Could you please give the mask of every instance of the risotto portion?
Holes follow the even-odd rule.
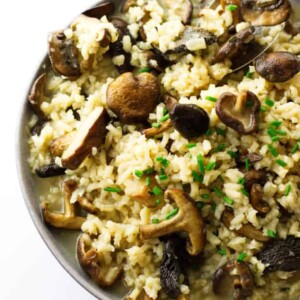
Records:
[[[40,193],[41,211],[46,225],[64,229],[78,230],[77,257],[82,269],[102,288],[124,284],[128,290],[125,300],[146,299],[297,299],[300,295],[299,273],[300,265],[300,167],[300,63],[297,55],[300,51],[300,34],[289,20],[292,10],[288,0],[257,1],[225,0],[209,4],[201,4],[187,0],[126,0],[119,9],[112,2],[106,1],[82,13],[67,29],[49,35],[49,62],[33,84],[28,100],[33,112],[28,128],[29,163],[32,170],[49,188]]]

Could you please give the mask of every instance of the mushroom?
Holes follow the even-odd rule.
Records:
[[[86,246],[82,235],[78,238],[77,247],[77,256],[79,263],[82,268],[91,278],[95,283],[101,287],[109,287],[113,285],[118,279],[123,271],[122,264],[117,264],[117,261],[112,261],[110,264],[106,265],[100,262],[99,260],[97,251],[95,249],[91,248],[87,250],[87,246]]]
[[[250,195],[249,200],[254,209],[258,211],[258,212],[262,214],[266,214],[270,212],[270,208],[267,202],[263,201],[263,189],[261,185],[256,183],[254,184],[253,184],[250,191]]]
[[[178,103],[177,99],[172,96],[168,94],[165,94],[163,97],[163,101],[166,106],[166,107],[169,112],[172,111],[172,110]]]
[[[129,72],[123,74],[118,77],[108,86],[107,93],[107,106],[116,114],[120,121],[126,124],[132,124],[142,122],[147,120],[150,113],[155,109],[160,93],[160,89],[157,78],[150,73],[145,72],[134,76],[134,74]]]
[[[99,215],[100,211],[100,209],[92,204],[90,200],[89,200],[87,196],[78,196],[77,201],[81,208],[85,210],[87,212],[91,214],[98,215]]]
[[[35,171],[38,177],[42,178],[46,178],[63,175],[65,174],[66,169],[54,163],[49,163],[51,164],[48,164],[36,169]]]
[[[30,130],[30,132],[32,136],[36,135],[39,136],[42,130],[46,123],[44,123],[46,122],[42,120],[38,120],[38,121]]]
[[[56,156],[61,157],[63,153],[68,147],[71,143],[74,138],[75,134],[76,133],[73,132],[66,134],[55,139],[51,142],[50,146],[50,150],[51,154],[55,157]]]
[[[203,219],[198,209],[194,200],[186,193],[179,189],[168,189],[165,193],[165,197],[172,201],[175,201],[178,206],[178,211],[176,215],[169,219],[163,221],[158,224],[142,225],[140,228],[140,235],[142,239],[148,239],[160,237],[171,233],[178,232],[182,231],[187,233],[189,237],[189,242],[187,246],[187,252],[191,255],[197,255],[203,250],[205,243],[206,238],[205,227]]]
[[[155,136],[160,134],[164,132],[173,126],[173,124],[171,120],[169,118],[168,120],[162,123],[161,123],[159,128],[148,128],[142,131],[142,132],[147,138]]]
[[[91,8],[83,12],[82,14],[89,17],[100,19],[101,17],[106,15],[106,16],[110,15],[114,13],[115,6],[113,2],[109,1],[104,1],[106,2],[101,2],[97,4]]]
[[[258,124],[260,108],[260,101],[254,93],[247,91],[248,92],[243,92],[237,95],[227,92],[220,95],[217,101],[216,106],[216,112],[218,116],[223,123],[229,127],[242,134],[250,134],[256,132],[258,129]]]
[[[32,87],[29,95],[28,98],[30,105],[31,108],[38,117],[39,119],[43,121],[43,124],[47,119],[47,118],[44,113],[41,109],[41,105],[44,100],[44,90],[47,78],[47,74],[46,73],[42,73],[35,81]]]
[[[242,236],[249,238],[249,239],[253,239],[260,242],[265,242],[269,240],[269,237],[263,235],[263,233],[252,225],[253,224],[248,223],[247,224],[243,224],[238,230],[234,230],[235,233]],[[231,212],[227,207],[223,212],[221,216],[221,220],[225,227],[229,229],[230,231],[230,224],[234,216],[233,212]]]
[[[194,104],[177,104],[169,111],[170,117],[176,130],[185,138],[190,139],[196,138],[200,136],[205,133],[208,129],[210,120],[208,115],[205,110],[198,106]]]
[[[74,136],[73,140],[63,153],[62,156],[62,165],[66,168],[73,170],[77,169],[83,161],[91,152],[93,147],[99,147],[106,134],[106,126],[109,121],[109,117],[107,112],[104,107],[96,107],[85,120],[84,120],[79,129]]]
[[[224,265],[216,270],[212,278],[212,284],[213,292],[218,295],[224,296],[228,290],[228,282],[226,286],[226,278],[232,277],[231,283],[233,284],[233,300],[243,300],[251,296],[253,292],[254,286],[254,278],[250,268],[247,264],[243,262],[239,262],[235,260],[230,260]]]
[[[295,271],[300,269],[300,239],[293,236],[289,236],[285,239],[273,239],[257,254],[257,258],[265,265],[265,272],[282,271],[290,272]]]
[[[81,76],[81,72],[78,57],[79,57],[79,53],[72,39],[67,39],[63,31],[58,31],[50,34],[49,41],[49,49],[48,53],[52,66],[53,70],[59,74],[64,76],[71,80],[75,80]]]
[[[126,13],[129,11],[130,7],[138,6],[137,1],[138,0],[125,0],[123,3],[121,8],[121,12],[125,14]]]
[[[244,20],[252,25],[259,26],[271,26],[279,24],[285,21],[289,18],[291,11],[291,6],[288,0],[240,0],[240,7],[242,16]]]
[[[143,52],[144,55],[146,59],[148,65],[147,66],[156,70],[159,72],[165,72],[163,71],[173,63],[168,59],[166,55],[161,52],[160,50],[155,47],[151,50],[147,50]]]
[[[246,182],[245,183],[245,188],[249,193],[251,189],[251,187],[255,184],[259,184],[263,186],[267,180],[267,172],[264,170],[250,170],[246,172],[244,176]]]
[[[290,79],[300,71],[300,59],[296,55],[289,52],[272,52],[270,53],[266,53],[261,55],[255,62],[255,67],[256,71],[259,75],[265,79],[270,82],[284,82]]]
[[[252,164],[262,160],[263,158],[263,156],[261,154],[253,152],[249,153],[243,154],[240,154],[237,158],[237,163],[241,164],[246,162],[246,160],[249,160],[249,164],[250,163]]]
[[[169,10],[174,9],[175,4],[176,5],[175,14],[181,18],[181,22],[185,25],[190,24],[192,19],[193,13],[193,5],[191,0],[175,0],[177,1],[171,0],[162,0],[162,4],[164,8],[168,11]]]
[[[79,230],[86,219],[77,215],[76,217],[74,204],[71,204],[70,201],[72,194],[76,188],[77,184],[74,180],[69,180],[64,183],[63,189],[64,193],[64,214],[59,213],[55,213],[49,210],[49,206],[48,203],[44,202],[41,205],[41,209],[43,217],[45,223],[57,228],[70,229]]]

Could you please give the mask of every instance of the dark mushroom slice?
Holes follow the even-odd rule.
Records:
[[[63,187],[64,195],[64,212],[63,214],[50,211],[48,203],[44,202],[41,205],[41,209],[44,221],[46,223],[54,227],[59,228],[77,230],[81,229],[82,224],[85,220],[85,218],[78,216],[76,216],[74,204],[70,203],[70,201],[72,194],[76,188],[77,184],[74,180],[69,180],[64,183]]]
[[[123,268],[121,264],[117,264],[114,259],[109,265],[105,265],[100,263],[98,258],[98,254],[95,249],[87,247],[81,234],[78,240],[77,245],[77,256],[79,263],[82,268],[91,278],[95,283],[101,287],[109,287],[113,285],[118,279],[122,275]]]
[[[177,104],[169,111],[170,117],[176,130],[184,137],[190,139],[196,138],[200,136],[205,133],[208,129],[210,120],[208,115],[205,110],[194,104]]]
[[[193,5],[191,0],[175,0],[177,1],[171,0],[162,0],[162,4],[165,9],[168,10],[173,8],[174,6],[174,2],[178,3],[178,7],[175,14],[181,17],[181,22],[185,25],[186,25],[190,24],[192,19],[193,13]]]
[[[160,89],[158,81],[156,77],[150,73],[145,72],[134,76],[135,75],[129,72],[121,75],[114,80],[109,86],[107,90],[107,106],[116,114],[120,121],[126,124],[132,124],[147,121],[149,114],[155,109],[160,93]]]
[[[103,16],[108,16],[114,13],[115,7],[114,3],[110,1],[105,1],[97,4],[91,8],[83,12],[82,14],[86,16],[99,19]]]
[[[253,239],[260,242],[265,242],[269,240],[270,238],[266,236],[264,236],[262,232],[249,223],[245,224],[243,224],[240,229],[233,231],[237,234],[248,238]],[[222,223],[230,230],[230,224],[234,216],[233,212],[226,208],[223,212],[221,218]]]
[[[158,135],[166,131],[174,125],[170,119],[166,121],[162,123],[161,123],[159,128],[152,128],[154,127],[148,128],[142,131],[142,133],[148,138]]]
[[[263,189],[261,185],[256,183],[254,184],[253,184],[250,191],[249,200],[254,209],[258,211],[258,212],[262,214],[266,214],[270,212],[270,207],[267,202],[266,203],[263,199]]]
[[[178,103],[177,99],[172,96],[168,94],[165,94],[163,97],[163,101],[166,106],[166,107],[169,112],[172,111],[172,110]]]
[[[55,156],[61,157],[63,153],[71,143],[74,138],[75,134],[76,133],[71,133],[64,135],[57,138],[52,141],[50,145],[50,151],[52,155],[52,156],[57,157]]]
[[[267,179],[267,172],[264,170],[250,170],[246,172],[244,176],[246,182],[245,183],[245,188],[249,193],[251,189],[251,187],[255,184],[259,184],[263,186],[266,183]]]
[[[103,140],[105,136],[106,132],[106,127],[109,121],[109,117],[107,112],[104,107],[96,107],[87,118],[83,122],[79,129],[74,136],[73,140],[63,153],[62,156],[62,165],[66,168],[73,170],[77,169],[86,157],[91,154],[92,148],[94,147],[98,148]]]
[[[285,21],[289,18],[291,11],[291,6],[288,0],[271,0],[267,1],[255,0],[240,0],[240,7],[242,16],[244,20],[252,25],[257,26],[271,26],[279,24]]]
[[[236,160],[238,164],[245,163],[247,159],[251,164],[261,161],[263,158],[263,156],[261,154],[253,152],[245,154],[240,154],[237,158]]]
[[[290,79],[296,75],[300,70],[300,59],[296,55],[289,52],[273,52],[267,53],[261,55],[255,62],[255,67],[256,71],[259,75],[265,79],[270,82],[284,82]]]
[[[140,228],[140,233],[141,239],[148,239],[155,238],[167,235],[172,233],[179,232],[186,232],[189,237],[189,242],[187,246],[187,251],[190,255],[195,256],[202,252],[205,244],[206,239],[206,235],[205,226],[203,219],[198,209],[194,200],[187,194],[181,190],[177,189],[168,189],[165,193],[166,198],[177,203],[178,209],[176,215],[172,217],[157,224],[142,225]]]
[[[87,196],[78,196],[77,201],[81,208],[83,209],[87,212],[91,214],[98,215],[99,215],[100,211],[100,209],[94,205],[92,203]]]
[[[75,80],[81,76],[81,72],[80,68],[79,59],[78,61],[79,54],[78,50],[75,45],[73,39],[67,39],[63,31],[55,32],[50,34],[49,41],[49,49],[48,53],[52,66],[53,70],[59,74],[64,76],[71,80]]]
[[[32,87],[29,95],[28,98],[30,105],[30,106],[33,111],[38,117],[41,120],[45,121],[48,119],[47,118],[44,113],[41,109],[41,105],[44,100],[44,90],[47,79],[47,75],[46,73],[42,73],[35,81]]]
[[[36,169],[35,171],[38,177],[42,178],[46,178],[58,176],[63,175],[65,174],[66,168],[61,167],[58,165],[54,163],[49,163],[51,164],[48,164]]]
[[[212,284],[213,292],[218,295],[223,296],[228,292],[229,286],[225,284],[227,278],[231,278],[230,282],[233,287],[233,296],[232,294],[234,300],[243,300],[249,297],[253,294],[254,284],[254,278],[250,268],[246,263],[233,260],[231,260],[224,265],[216,270],[212,278]],[[231,274],[234,272],[234,275]]]
[[[145,56],[147,61],[147,66],[161,73],[161,72],[165,72],[163,71],[173,63],[168,59],[166,55],[161,52],[160,51],[160,50],[154,47],[152,50],[146,50],[144,53]]]
[[[290,272],[295,271],[300,269],[300,239],[293,236],[289,236],[285,239],[273,239],[268,243],[265,246],[256,256],[265,266],[265,272],[282,271]]]
[[[248,92],[243,92],[238,95],[233,94],[229,92],[226,92],[220,95],[217,101],[216,106],[216,112],[218,116],[223,123],[229,127],[242,134],[250,134],[255,132],[258,130],[258,126],[260,107],[260,101],[254,93],[247,91]]]

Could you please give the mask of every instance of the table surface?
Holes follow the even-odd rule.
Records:
[[[0,225],[2,229],[2,235],[0,251],[0,263],[1,277],[0,300],[28,299],[35,300],[69,300],[92,300],[96,299],[79,285],[63,268],[52,255],[40,237],[32,222],[25,206],[19,186],[16,168],[15,149],[16,124],[19,117],[19,108],[24,100],[29,84],[38,65],[47,50],[47,39],[48,33],[65,27],[77,15],[86,8],[96,3],[96,1],[53,0],[49,1],[39,0],[13,1],[3,1],[1,5],[0,32],[1,39],[0,46],[0,55],[1,61],[0,66],[2,114],[0,121],[1,143],[0,152],[2,160],[1,165],[2,171],[0,177],[1,194],[0,198],[2,211],[0,221]]]

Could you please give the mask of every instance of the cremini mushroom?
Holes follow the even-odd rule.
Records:
[[[157,128],[153,128],[155,127],[148,128],[142,131],[142,132],[147,138],[155,136],[160,134],[164,132],[173,126],[173,124],[171,120],[169,119],[166,121],[161,123],[159,127]]]
[[[55,139],[51,142],[50,146],[50,150],[51,154],[55,157],[56,156],[61,157],[63,153],[71,143],[74,138],[75,134],[75,132],[71,132],[71,133],[66,134]]]
[[[126,124],[130,124],[142,122],[147,120],[150,113],[155,109],[160,93],[160,89],[157,78],[150,73],[144,72],[135,76],[133,73],[128,72],[121,75],[114,80],[109,86],[107,90],[107,106],[116,114],[120,121]]]
[[[142,239],[149,239],[163,236],[171,233],[178,232],[182,231],[187,233],[189,237],[189,242],[187,246],[187,252],[191,255],[197,255],[203,250],[205,243],[206,238],[204,221],[198,209],[194,200],[186,193],[179,189],[168,189],[165,193],[165,197],[172,201],[175,201],[178,207],[178,211],[176,215],[172,217],[157,224],[142,225],[140,228],[140,235]]]
[[[90,17],[99,19],[103,16],[108,16],[114,13],[115,6],[113,2],[109,1],[103,1],[105,2],[101,2],[95,5],[91,8],[81,13],[84,15]]]
[[[237,163],[241,164],[242,163],[244,164],[246,161],[247,160],[252,164],[262,160],[263,158],[263,156],[261,154],[253,152],[248,152],[248,151],[245,153],[240,153],[240,155],[238,155],[237,160],[236,158]]]
[[[79,263],[82,268],[91,278],[95,283],[101,287],[109,287],[113,285],[118,279],[122,273],[123,269],[122,264],[117,264],[114,260],[109,264],[107,265],[101,262],[100,262],[97,251],[95,249],[88,247],[85,243],[83,236],[81,235],[78,240],[77,245],[77,256]]]
[[[143,54],[144,55],[147,62],[147,67],[151,68],[159,72],[165,72],[163,71],[173,63],[167,58],[167,56],[158,49],[155,47],[152,48],[154,49],[144,51]]]
[[[256,183],[254,184],[253,184],[250,191],[249,200],[254,209],[258,211],[258,212],[262,214],[266,214],[270,212],[270,207],[267,202],[266,203],[263,199],[263,189],[261,185]]]
[[[291,6],[288,0],[240,0],[240,7],[242,16],[244,20],[252,25],[259,26],[271,26],[279,24],[285,21],[289,18],[291,11]]]
[[[83,122],[78,130],[74,136],[73,140],[63,153],[62,156],[62,165],[66,168],[73,170],[77,169],[83,161],[91,152],[94,147],[98,148],[105,136],[106,132],[106,126],[109,121],[109,117],[107,112],[104,107],[96,107],[90,114]]]
[[[87,212],[91,214],[98,215],[99,215],[100,211],[100,209],[94,205],[93,205],[91,200],[90,200],[88,196],[82,195],[84,196],[79,196],[77,197],[77,201],[81,208],[85,210]]]
[[[74,43],[73,39],[68,39],[65,35],[63,31],[57,31],[59,32],[54,32],[50,34],[49,41],[49,49],[48,53],[52,66],[53,70],[59,74],[64,76],[71,80],[75,80],[81,76],[81,73],[79,61],[79,52]]]
[[[57,213],[50,211],[49,207],[47,202],[43,202],[41,205],[41,209],[43,217],[45,223],[57,228],[69,229],[80,230],[81,226],[86,219],[77,215],[76,217],[74,204],[71,204],[70,201],[72,194],[76,188],[77,184],[74,180],[69,180],[64,183],[63,187],[64,197],[64,213]]]
[[[33,84],[29,95],[28,98],[30,105],[31,108],[38,117],[40,120],[45,121],[47,118],[44,113],[41,109],[41,105],[44,100],[44,90],[47,79],[47,77],[46,73],[42,73],[35,81]]]
[[[245,183],[245,188],[249,193],[251,189],[251,187],[255,184],[259,184],[263,186],[266,183],[267,179],[267,172],[264,170],[256,170],[252,169],[252,170],[247,171],[244,176],[246,182]]]
[[[284,82],[290,79],[296,75],[300,70],[300,59],[295,54],[288,52],[273,52],[267,53],[261,55],[255,62],[255,67],[256,71],[259,75],[265,79],[270,82]]]
[[[243,92],[237,95],[229,92],[226,92],[220,95],[217,101],[216,106],[216,112],[218,116],[223,123],[229,127],[242,134],[250,134],[256,132],[258,129],[258,123],[260,108],[260,101],[254,93],[247,91],[248,92]]]
[[[36,169],[35,171],[38,177],[42,178],[46,178],[63,175],[65,174],[66,168],[61,167],[58,165],[54,163],[50,163],[50,164],[45,165]]]
[[[269,237],[263,235],[263,233],[252,225],[253,224],[247,223],[242,225],[239,229],[234,230],[235,233],[242,236],[246,237],[250,239],[253,239],[260,242],[265,242],[269,240]],[[223,212],[221,218],[222,223],[226,226],[226,228],[230,229],[230,224],[234,217],[234,213],[228,209],[226,208]]]
[[[193,14],[193,5],[191,0],[162,0],[162,4],[163,6],[166,10],[170,10],[174,9],[175,10],[175,14],[181,18],[181,22],[185,25],[190,24]]]
[[[178,105],[178,100],[174,97],[168,94],[165,94],[163,97],[163,101],[166,106],[166,107],[169,112],[174,108],[177,103]]]
[[[242,300],[247,299],[253,294],[254,284],[254,278],[250,268],[245,262],[239,262],[235,260],[230,260],[224,265],[216,270],[212,278],[212,284],[213,292],[218,295],[226,297],[228,292],[232,291],[232,288],[228,286],[229,282],[233,286],[233,296],[232,294],[234,300]],[[226,280],[227,278],[231,278],[231,280]]]

